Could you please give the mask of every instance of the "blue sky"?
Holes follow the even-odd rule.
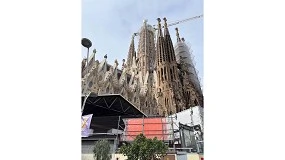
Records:
[[[95,47],[97,51],[96,59],[100,61],[102,60],[104,55],[108,55],[107,63],[114,64],[115,59],[117,59],[121,67],[122,59],[127,59],[128,50],[130,43],[132,34],[138,31],[142,25],[144,19],[147,19],[150,25],[157,24],[157,17],[161,18],[166,17],[169,23],[174,21],[186,19],[195,16],[203,14],[203,0],[82,0],[82,37],[86,37],[92,41],[93,45],[90,50],[90,55]],[[169,29],[173,43],[176,43],[175,27],[179,28],[180,37],[184,37],[186,42],[191,45],[198,72],[198,75],[201,79],[201,84],[203,84],[203,18],[200,18],[169,27]],[[87,49],[82,47],[82,57],[86,57],[87,53]],[[139,38],[135,38],[135,43],[136,50],[138,46],[137,42]]]

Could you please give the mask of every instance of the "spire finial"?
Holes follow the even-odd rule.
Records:
[[[107,54],[105,54],[104,58],[107,59]]]
[[[163,18],[164,22],[164,36],[169,35],[170,35],[168,29],[167,25],[167,21],[166,17]]]
[[[167,28],[167,21],[166,17],[163,18],[164,22],[164,27]]]
[[[177,41],[178,42],[182,41],[181,40],[179,35],[178,28],[175,28],[176,31]]]
[[[160,25],[161,19],[159,18],[157,18],[158,24],[158,28]]]
[[[162,34],[161,27],[161,23],[160,25],[161,19],[159,18],[157,18],[158,24],[158,32],[157,36],[160,37]]]
[[[123,62],[122,65],[122,69],[123,71],[126,65],[125,62],[125,59],[123,59],[122,62]]]

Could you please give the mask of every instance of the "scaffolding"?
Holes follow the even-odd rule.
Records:
[[[189,126],[185,124],[177,123],[174,122],[173,119],[178,117],[172,116],[167,117],[154,117],[132,118],[124,118],[125,128],[123,133],[121,136],[121,142],[131,142],[135,139],[137,135],[143,133],[146,138],[152,138],[156,137],[157,139],[162,141],[166,143],[169,147],[168,153],[177,153],[177,151],[182,151],[190,153],[190,152],[194,152],[203,153],[203,141],[202,136],[197,137],[197,132],[201,129],[196,129],[194,128],[200,125],[193,125]],[[191,143],[190,145],[185,143]]]
[[[128,118],[124,119],[125,125],[124,133],[123,133],[121,141],[133,141],[137,135],[143,133],[146,138],[151,138],[151,139],[155,137],[159,140],[165,141],[169,141],[173,140],[173,127],[171,127],[171,122],[170,118],[164,117],[145,117],[141,118]]]

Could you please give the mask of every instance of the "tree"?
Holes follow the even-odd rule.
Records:
[[[158,140],[156,137],[153,139],[148,139],[142,134],[141,134],[136,137],[136,138],[131,144],[127,145],[124,144],[120,149],[120,153],[121,153],[128,157],[128,160],[157,160],[161,159],[162,156],[166,155],[166,152],[168,149],[167,145],[162,141]]]
[[[104,139],[102,140],[100,140],[96,142],[95,143],[93,151],[94,157],[95,160],[111,160],[110,149],[110,145],[108,141]]]

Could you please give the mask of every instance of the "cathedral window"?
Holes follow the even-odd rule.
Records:
[[[92,80],[90,83],[89,81],[88,87],[91,88],[93,84]]]
[[[169,99],[167,99],[167,104],[169,107]]]
[[[171,68],[170,71],[171,79],[173,82],[173,73]]]
[[[121,73],[117,73],[117,78],[120,79],[121,75]]]
[[[163,69],[161,67],[161,77],[162,81],[164,81],[163,74]]]
[[[170,56],[171,55],[167,54],[168,58],[168,61],[170,61]]]
[[[196,98],[194,101],[195,106],[198,106],[199,104]]]
[[[173,70],[174,74],[173,72],[174,79],[176,79],[175,70],[174,66],[173,65]]]
[[[162,47],[163,60],[164,61],[166,61],[166,55],[164,51],[164,48]]]
[[[165,80],[167,80],[167,79],[166,66],[165,68],[164,66],[164,72]]]

